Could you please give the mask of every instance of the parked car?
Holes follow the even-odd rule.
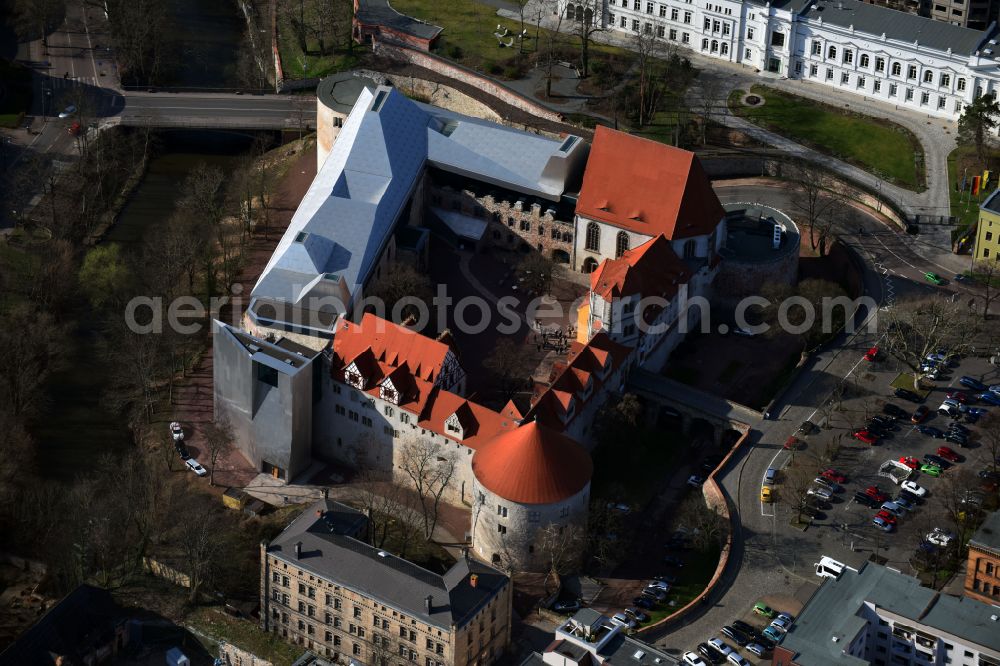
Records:
[[[800,440],[794,436],[789,436],[783,444],[783,448],[786,450],[796,450],[800,448],[801,444]]]
[[[647,587],[652,588],[656,588],[664,591],[665,592],[669,592],[670,588],[670,584],[660,580],[654,580],[648,584]]]
[[[651,617],[637,608],[631,607],[625,609],[624,613],[633,619],[637,622],[642,623],[647,622]]]
[[[652,610],[655,606],[655,602],[651,598],[643,596],[638,596],[632,599],[632,603],[636,606],[642,608],[646,610]]]
[[[949,424],[949,431],[959,432],[968,436],[971,432],[968,427],[956,422],[952,422],[954,423]]]
[[[758,657],[763,658],[767,651],[766,647],[760,644],[756,643],[752,643],[747,645],[745,649],[752,654]]]
[[[733,652],[733,648],[727,644],[722,639],[716,638],[710,638],[707,642],[711,647],[717,651],[723,658],[728,657],[729,654]]]
[[[937,273],[933,272],[925,272],[924,276],[927,281],[939,286],[943,285],[945,283],[944,279],[940,277]]]
[[[699,643],[696,650],[708,661],[713,664],[720,664],[725,661],[725,657],[722,655],[707,643]]]
[[[829,490],[833,493],[838,493],[843,491],[843,487],[837,483],[822,476],[814,477],[813,483]]]
[[[754,641],[759,635],[759,630],[743,620],[734,620],[731,624],[732,627],[744,633]]]
[[[929,412],[929,408],[925,405],[920,405],[914,412],[911,417],[911,422],[915,424],[919,424],[926,420],[928,416]]]
[[[877,444],[878,438],[876,435],[867,430],[858,430],[851,435],[856,439],[870,445],[874,445]]]
[[[898,518],[905,516],[906,512],[906,509],[897,503],[890,501],[882,503],[881,508],[883,511],[887,511]]]
[[[888,403],[883,406],[883,413],[896,418],[907,418],[908,414],[905,410],[891,403]]]
[[[946,530],[935,527],[931,532],[926,535],[926,540],[935,545],[942,547],[947,547],[955,538],[955,534]]]
[[[790,619],[786,619],[788,616],[782,618],[780,614],[778,617],[774,618],[771,622],[769,626],[774,627],[778,629],[783,633],[787,632],[791,625]]]
[[[728,625],[721,628],[721,633],[735,642],[738,646],[742,647],[749,643],[749,637],[744,633]]]
[[[773,627],[769,626],[762,631],[762,636],[770,640],[775,644],[779,644],[783,639],[784,635],[778,630]]]
[[[961,457],[952,449],[946,446],[942,446],[937,448],[936,452],[938,456],[952,463],[958,463],[961,461]]]
[[[837,483],[842,484],[846,482],[847,478],[844,474],[834,469],[827,469],[819,474],[821,476],[829,480]]]
[[[864,490],[865,494],[877,501],[880,502],[886,501],[888,499],[888,495],[880,490],[877,485],[871,485]]]
[[[891,525],[894,525],[898,522],[896,517],[888,511],[883,509],[879,511],[874,516],[881,519],[885,522]]]
[[[903,508],[906,512],[910,512],[916,508],[916,504],[908,497],[909,493],[903,494],[906,491],[901,491],[900,495],[893,499],[892,502]]]
[[[927,490],[915,482],[907,480],[902,482],[900,485],[901,489],[907,492],[911,493],[917,497],[925,497]]]
[[[59,119],[63,119],[68,118],[75,114],[77,110],[76,106],[71,104],[66,107],[63,111],[58,114]]]
[[[623,611],[615,614],[611,617],[611,621],[621,626],[627,627],[629,629],[634,629],[638,626],[636,621],[627,617]]]
[[[171,433],[172,438],[175,442],[179,441],[183,441],[185,437],[183,428],[178,422],[174,421],[169,424],[169,429]]]
[[[985,392],[978,395],[979,400],[989,405],[996,406],[1000,405],[1000,395],[992,392]]]
[[[873,498],[863,492],[858,491],[854,495],[854,501],[871,508],[875,508],[881,504]]]
[[[706,662],[697,654],[689,651],[682,654],[682,663],[689,666],[707,666]]]
[[[762,602],[757,602],[752,609],[753,613],[757,614],[769,619],[773,618],[777,614],[774,610],[764,603]]]
[[[728,663],[734,666],[750,666],[750,662],[746,660],[743,656],[735,652],[731,652],[726,658]]]
[[[893,529],[893,525],[885,520],[884,518],[879,516],[875,516],[872,520],[873,526],[886,532],[891,532]]]
[[[567,613],[574,612],[580,609],[580,604],[578,600],[563,600],[561,601],[556,601],[553,605],[552,609],[556,612],[561,613]]]
[[[921,466],[920,471],[923,473],[933,477],[939,477],[941,473],[941,469],[939,466],[927,463]]]
[[[945,441],[956,445],[962,448],[968,448],[969,436],[961,431],[950,431],[944,437]]]
[[[943,438],[946,433],[938,428],[933,426],[925,425],[919,425],[917,430],[923,434],[928,435],[934,438],[939,439]]]
[[[925,454],[923,457],[923,462],[932,464],[942,468],[942,470],[950,468],[951,464],[943,458],[933,454]]]
[[[871,362],[873,362],[877,360],[879,353],[879,346],[873,346],[866,352],[864,356],[864,360]]]
[[[989,388],[980,381],[968,376],[963,376],[957,381],[962,385],[975,391],[985,391]]]
[[[969,395],[964,392],[960,391],[951,391],[946,394],[946,398],[957,401],[958,403],[965,404],[969,404],[972,399]]]
[[[900,463],[910,469],[913,470],[917,469],[919,465],[919,461],[915,457],[911,456],[901,456],[898,461]]]
[[[652,588],[648,587],[643,590],[642,595],[647,597],[658,602],[664,602],[667,598],[667,594],[658,588]]]
[[[191,458],[190,454],[187,448],[183,442],[175,442],[175,449],[179,456],[182,461],[186,461]]]
[[[827,488],[819,486],[811,486],[807,491],[807,496],[814,496],[829,501],[832,497],[831,491]]]
[[[185,466],[192,471],[197,475],[201,477],[207,475],[207,471],[196,460],[192,458],[188,458],[185,462]]]
[[[899,398],[904,399],[911,402],[918,403],[922,402],[923,398],[914,392],[907,389],[899,388],[894,389],[894,395]]]

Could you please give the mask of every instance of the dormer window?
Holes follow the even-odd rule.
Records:
[[[458,418],[457,414],[453,414],[447,418],[445,422],[445,429],[447,433],[454,436],[459,439],[462,438],[464,430],[460,421]]]
[[[359,388],[363,388],[363,379],[359,373],[349,371],[345,373],[345,381],[352,386]]]
[[[386,379],[379,388],[380,392],[380,398],[397,405],[400,403],[400,394],[393,384],[390,379]]]

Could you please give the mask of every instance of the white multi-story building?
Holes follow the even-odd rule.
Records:
[[[595,12],[596,19],[618,32],[650,35],[709,56],[789,78],[808,80],[938,117],[957,119],[965,105],[979,95],[992,93],[1000,87],[1000,32],[993,23],[984,32],[854,0],[777,0],[773,2],[722,0],[604,0],[603,12]],[[566,16],[576,18],[579,6],[570,0],[559,0]]]
[[[917,579],[880,565],[868,563],[858,571],[846,568],[838,578],[828,578],[802,609],[780,645],[774,649],[774,664],[821,666],[827,664],[890,666],[894,665],[951,664],[955,666],[1000,666],[1000,616],[997,607],[968,598],[956,598],[922,586]]]

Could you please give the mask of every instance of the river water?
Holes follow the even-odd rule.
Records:
[[[122,415],[111,412],[103,402],[107,377],[106,362],[100,351],[99,334],[87,308],[82,306],[79,312],[71,313],[77,322],[67,351],[68,366],[48,379],[48,404],[31,428],[37,445],[39,469],[43,476],[66,481],[95,467],[102,453],[120,454],[129,444],[129,435]],[[147,172],[103,242],[121,244],[127,253],[139,251],[148,230],[167,223],[173,209],[176,195],[187,175],[202,161],[229,171],[241,155],[249,150],[255,137],[252,133],[201,131],[165,131],[158,135],[158,149],[150,161]],[[167,0],[172,6],[177,47],[186,57],[174,74],[171,84],[189,87],[234,87],[236,55],[243,32],[243,18],[234,0]]]

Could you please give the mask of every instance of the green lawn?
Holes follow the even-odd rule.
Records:
[[[336,53],[329,55],[304,55],[293,38],[280,33],[279,42],[279,50],[281,55],[283,75],[287,79],[322,78],[334,73],[351,69],[358,65],[359,59],[356,54]]]
[[[924,190],[923,158],[919,142],[906,129],[887,120],[865,116],[759,85],[751,87],[751,93],[761,95],[766,102],[760,107],[745,107],[739,101],[743,94],[730,96],[730,106],[734,113],[775,132],[877,174],[889,181],[911,190],[920,191]]]
[[[981,175],[986,166],[979,159],[973,146],[959,146],[948,155],[949,190],[951,203],[951,215],[957,218],[958,232],[977,221],[979,209],[978,204],[997,187],[995,176],[991,176],[991,183],[976,196],[970,196],[972,176]],[[956,184],[961,182],[963,175],[967,177],[967,191],[963,193],[956,190]],[[996,165],[1000,152],[994,150],[987,157],[987,161],[992,165]]]
[[[529,34],[523,45],[524,54],[520,57],[517,42],[510,48],[500,46],[494,34],[499,23],[510,35],[520,32],[520,21],[498,17],[495,8],[474,0],[392,0],[392,7],[401,13],[444,28],[434,47],[435,53],[469,67],[492,75],[510,79],[520,78],[526,70],[530,57],[537,51],[535,35],[539,35],[538,41],[546,45],[549,33],[545,29],[536,30],[526,14],[524,25]],[[597,60],[608,54],[624,54],[622,50],[615,47],[593,44],[591,48],[591,62]],[[565,33],[561,38],[566,43],[567,59],[579,52],[578,41]]]
[[[0,59],[0,127],[16,128],[30,108],[32,94],[31,89],[31,72],[26,68]]]
[[[283,640],[276,634],[263,631],[254,622],[228,616],[218,608],[202,607],[192,612],[186,619],[187,623],[202,633],[216,640],[224,640],[271,662],[276,666],[290,666],[304,652],[304,648],[295,646]]]
[[[703,592],[714,574],[718,566],[721,550],[718,546],[695,554],[689,558],[685,567],[678,573],[678,583],[672,587],[666,603],[646,612],[650,617],[649,624],[654,623],[672,614],[690,602]]]

